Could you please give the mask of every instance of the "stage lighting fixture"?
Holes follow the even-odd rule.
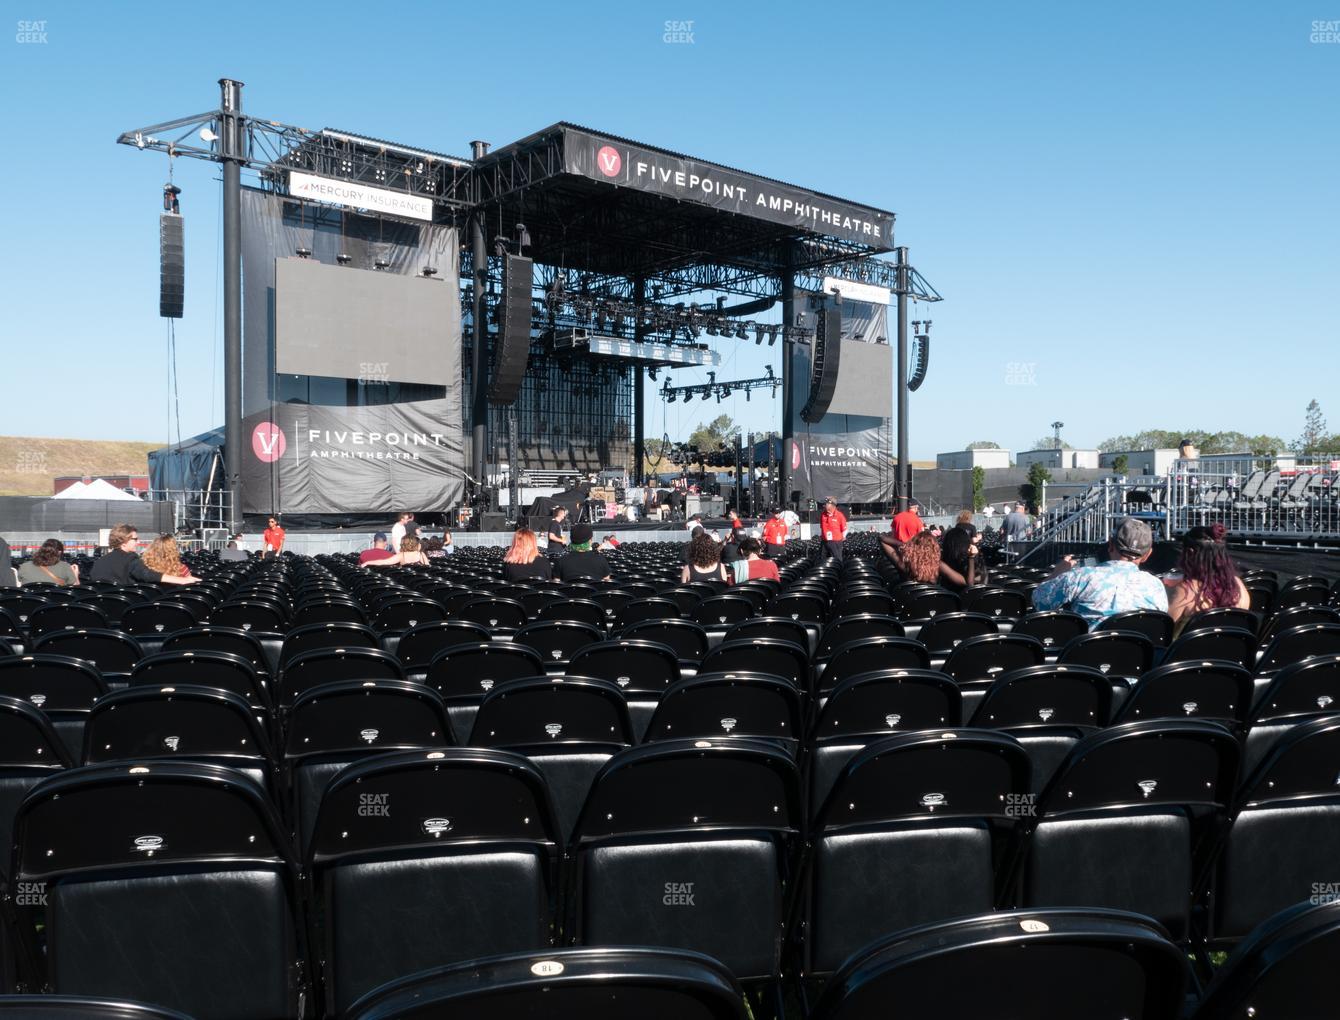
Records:
[[[742,322],[737,324],[735,334],[736,338],[743,340],[747,339],[747,332],[745,324]]]
[[[390,268],[390,261],[383,259],[378,259],[374,261],[374,269],[381,271]]]
[[[713,319],[708,322],[706,329],[707,334],[711,336],[719,336],[719,330],[716,320]]]
[[[657,366],[653,365],[648,368],[648,376],[651,381],[656,381],[658,376]]]
[[[336,257],[337,262],[341,265],[348,265],[352,260],[352,256],[346,253],[340,252]]]
[[[515,228],[517,237],[518,249],[520,251],[531,247],[531,239],[525,224],[519,222]]]
[[[306,259],[310,258],[312,254],[312,250],[304,247],[298,247],[295,252],[299,258]]]
[[[775,345],[777,339],[781,328],[776,324],[768,326],[768,342],[769,346]]]
[[[766,330],[763,324],[754,324],[756,346],[761,346]]]
[[[671,392],[665,395],[665,401],[668,403],[675,403],[677,398],[675,393]]]

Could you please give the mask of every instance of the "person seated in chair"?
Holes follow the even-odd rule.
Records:
[[[558,560],[556,571],[557,578],[564,582],[576,580],[580,578],[610,580],[612,575],[608,560],[600,553],[592,550],[593,527],[588,523],[577,523],[571,530],[571,539],[567,553]]]
[[[1152,530],[1146,523],[1127,517],[1120,520],[1108,544],[1109,560],[1094,566],[1076,566],[1075,556],[1066,556],[1056,566],[1051,576],[1034,591],[1032,599],[1034,608],[1040,611],[1067,609],[1080,614],[1091,626],[1105,618],[1120,613],[1138,610],[1168,611],[1168,598],[1163,582],[1157,577],[1138,569],[1149,557],[1153,548]]]

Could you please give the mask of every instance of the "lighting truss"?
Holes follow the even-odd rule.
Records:
[[[743,392],[747,401],[752,390],[769,389],[774,399],[783,381],[773,373],[772,366],[766,366],[766,376],[749,379],[717,382],[714,373],[708,373],[709,380],[707,384],[672,386],[668,378],[658,393],[665,403],[673,403],[680,398],[687,402],[696,395],[705,401],[714,398],[720,402],[734,393]]]

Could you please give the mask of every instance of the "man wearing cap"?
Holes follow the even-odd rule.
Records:
[[[1093,566],[1076,567],[1074,556],[1066,556],[1055,568],[1052,576],[1034,591],[1032,599],[1035,609],[1042,611],[1068,609],[1081,615],[1091,626],[1105,618],[1119,613],[1137,610],[1168,611],[1166,588],[1158,577],[1138,569],[1151,555],[1153,543],[1152,532],[1147,523],[1124,517],[1118,524],[1108,544],[1109,561]]]
[[[600,553],[591,549],[594,528],[588,523],[578,523],[571,528],[569,549],[558,561],[556,568],[556,575],[559,580],[564,582],[576,580],[580,578],[607,580],[611,579],[611,570],[608,560]]]
[[[845,516],[838,508],[834,498],[830,497],[825,500],[823,513],[820,518],[820,528],[825,554],[840,563],[843,561],[843,553],[847,520]]]
[[[379,532],[374,535],[372,547],[361,551],[359,559],[359,565],[364,566],[372,562],[392,558],[396,554],[388,548],[388,535],[383,532]]]
[[[779,508],[774,510],[773,514],[763,527],[763,536],[765,556],[769,559],[775,560],[780,559],[784,552],[789,532],[788,526],[782,516],[782,512]]]

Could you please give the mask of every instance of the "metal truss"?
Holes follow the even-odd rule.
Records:
[[[705,384],[672,387],[668,378],[658,394],[665,403],[672,403],[682,398],[686,404],[696,395],[705,401],[715,396],[718,403],[737,392],[744,392],[747,400],[751,391],[765,388],[771,390],[771,396],[775,398],[777,390],[782,384],[782,379],[774,374],[772,367],[768,365],[765,376],[748,379],[717,382],[715,372],[706,372],[709,382]]]

